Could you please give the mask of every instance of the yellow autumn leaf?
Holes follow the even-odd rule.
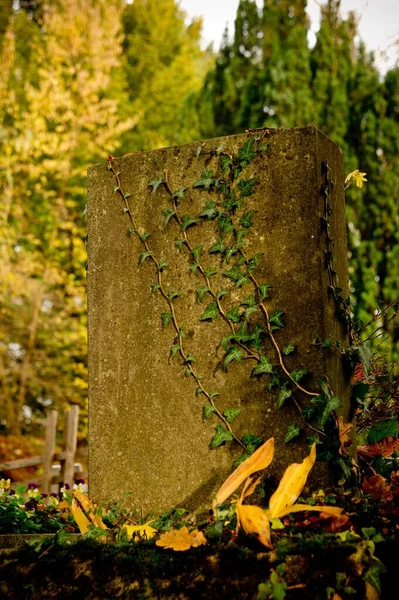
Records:
[[[89,529],[91,522],[87,518],[80,507],[77,504],[76,500],[72,498],[71,508],[71,512],[73,517],[75,521],[78,526],[81,533],[83,536]]]
[[[231,474],[217,492],[213,505],[214,509],[218,505],[222,504],[241,484],[245,480],[252,474],[257,471],[267,468],[273,459],[274,453],[274,438],[270,438],[261,446]]]
[[[366,584],[366,591],[365,600],[379,600],[380,596],[377,589],[371,584],[369,582],[365,582]]]
[[[175,551],[184,551],[188,550],[192,547],[196,547],[208,543],[202,532],[194,530],[190,533],[187,527],[183,527],[177,531],[173,529],[161,535],[159,540],[157,540],[156,545],[162,547],[171,549]]]
[[[267,517],[264,510],[257,506],[249,505],[243,505],[239,503],[237,505],[237,518],[246,533],[251,534],[255,534],[259,541],[268,548],[272,548],[269,519]]]
[[[241,499],[253,494],[256,489],[261,482],[262,480],[263,475],[260,475],[259,477],[252,481],[249,477],[246,482],[241,495]]]
[[[269,503],[269,509],[268,513],[271,518],[278,518],[289,513],[291,508],[300,494],[306,482],[308,475],[314,464],[316,459],[316,444],[313,444],[309,455],[304,459],[302,463],[294,463],[288,466],[283,476],[277,489],[272,496]]]
[[[72,492],[74,496],[79,501],[83,509],[87,514],[89,518],[96,527],[103,529],[109,529],[103,522],[100,516],[96,512],[97,507],[92,503],[87,495],[82,492],[76,490]]]
[[[150,526],[150,522],[140,525],[124,525],[123,529],[126,530],[127,538],[130,541],[136,534],[138,538],[151,539],[157,534],[157,530]]]
[[[295,504],[289,507],[288,507],[286,511],[280,513],[279,518],[285,516],[290,513],[305,511],[313,511],[322,512],[334,516],[341,516],[343,509],[338,507],[317,505]]]

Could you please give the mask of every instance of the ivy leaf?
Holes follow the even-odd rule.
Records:
[[[204,419],[207,420],[208,420],[214,411],[214,407],[211,404],[207,403],[203,405],[203,411]]]
[[[240,218],[239,223],[242,227],[248,228],[252,226],[253,224],[252,222],[253,216],[255,212],[254,210],[251,210],[246,213]]]
[[[127,192],[126,191],[123,195],[124,199],[127,200],[130,196],[131,198],[131,193]]]
[[[224,426],[220,424],[216,426],[216,432],[214,436],[211,441],[210,446],[212,448],[216,448],[226,442],[230,441],[234,438],[233,437],[230,431]]]
[[[235,337],[234,334],[228,334],[228,335],[222,338],[220,344],[221,347],[227,352],[228,349],[232,341]]]
[[[236,236],[236,243],[238,249],[244,245],[244,238],[247,233],[247,229],[239,229],[241,230],[236,230],[235,234]]]
[[[139,263],[140,265],[144,263],[144,261],[151,257],[151,253],[147,251],[141,253],[139,259]]]
[[[260,263],[260,259],[262,255],[261,253],[257,253],[257,254],[250,258],[247,263],[247,269],[248,273],[250,273],[256,269]]]
[[[233,247],[227,247],[225,253],[226,263],[229,264],[231,258],[238,250],[237,248]]]
[[[115,193],[120,190],[120,188],[117,184],[113,189],[113,193]]]
[[[283,442],[287,443],[289,442],[300,434],[301,428],[297,426],[294,424],[289,424],[288,426],[286,435]]]
[[[210,292],[209,288],[206,286],[201,286],[195,291],[197,291],[198,299],[200,303],[203,303],[205,295],[208,292]]]
[[[165,261],[161,260],[158,264],[158,271],[161,272],[165,270],[168,266],[168,263]]]
[[[187,187],[180,187],[179,189],[175,191],[172,197],[173,199],[184,200],[185,197],[184,194],[187,189],[190,189]]]
[[[200,218],[192,217],[186,214],[182,217],[181,228],[185,232],[189,227],[193,226],[197,223],[200,222]]]
[[[218,157],[222,152],[223,150],[223,144],[220,144],[216,150],[215,152]]]
[[[175,299],[179,297],[180,295],[181,294],[177,291],[176,291],[173,290],[168,292],[168,300],[171,302]]]
[[[241,287],[250,281],[249,280],[249,279],[242,274],[241,275],[240,277],[236,279],[235,283],[235,287],[239,288],[240,287]]]
[[[142,242],[143,241],[144,241],[149,238],[151,234],[147,232],[145,232],[139,235],[139,236]]]
[[[399,434],[399,425],[397,419],[389,419],[373,424],[368,433],[367,440],[368,444],[375,444],[381,440],[387,437],[392,437],[396,438]]]
[[[257,179],[255,178],[250,178],[252,179],[245,180],[241,180],[238,184],[238,188],[241,192],[242,197],[247,197],[251,195],[253,191],[254,186],[256,183]]]
[[[173,316],[171,312],[163,312],[162,314],[161,312],[162,325],[164,328],[168,326],[171,323]]]
[[[277,404],[278,408],[280,409],[288,398],[290,398],[292,394],[292,390],[288,388],[289,383],[285,383],[281,388],[278,395]]]
[[[290,374],[291,378],[297,383],[307,374],[308,374],[308,370],[306,369],[299,369],[292,371]]]
[[[239,176],[242,170],[242,167],[240,166],[236,166],[233,170],[233,179],[236,180]]]
[[[185,245],[185,240],[181,238],[179,238],[175,240],[175,244],[181,254],[182,250],[183,252],[184,243]]]
[[[226,372],[229,364],[233,362],[238,362],[242,360],[243,350],[237,347],[238,346],[233,346],[227,353],[223,361],[223,368]]]
[[[257,313],[259,309],[258,308],[257,306],[251,306],[244,310],[244,316],[247,321],[253,314]]]
[[[165,183],[164,179],[162,178],[158,179],[156,179],[150,182],[149,185],[150,186],[153,188],[151,193],[154,194],[157,190],[160,185]]]
[[[218,291],[216,293],[216,298],[219,300],[224,296],[228,294],[228,291],[224,289],[218,289]]]
[[[359,347],[358,353],[359,359],[363,367],[365,376],[367,378],[371,370],[371,357],[372,357],[370,349],[366,343],[362,343]]]
[[[194,188],[199,187],[204,187],[204,189],[209,190],[211,186],[215,184],[215,180],[212,171],[205,169],[202,173],[200,179],[195,182],[192,187]]]
[[[271,284],[262,284],[258,286],[258,288],[260,299],[261,302],[269,297],[269,291],[272,286]]]
[[[316,410],[314,406],[304,406],[302,409],[302,415],[305,422],[308,422],[312,420],[315,414]]]
[[[227,319],[235,323],[238,323],[240,320],[240,316],[239,307],[237,306],[235,306],[226,313],[226,315]]]
[[[166,208],[162,210],[162,215],[164,216],[163,227],[163,228],[166,233],[170,219],[176,214],[174,210]]]
[[[222,238],[219,238],[217,242],[209,249],[209,253],[222,253],[225,251],[225,247]]]
[[[325,425],[328,419],[332,412],[336,410],[342,406],[341,402],[338,397],[333,396],[329,398],[325,394],[312,398],[312,403],[316,408],[318,412],[317,419],[317,425],[319,429],[324,430]]]
[[[203,247],[202,245],[198,245],[192,249],[192,254],[197,262],[199,262],[202,249],[203,249]]]
[[[201,154],[201,150],[202,150],[201,146],[198,146],[196,150],[195,155],[197,157]]]
[[[216,203],[212,201],[208,200],[207,200],[204,208],[200,214],[199,215],[199,216],[204,218],[211,219],[215,218],[218,214],[218,211],[216,207]]]
[[[269,374],[273,372],[273,366],[271,362],[269,357],[265,355],[262,355],[259,364],[252,370],[251,375],[252,376],[260,375],[265,374]]]
[[[243,162],[250,162],[255,158],[256,154],[256,153],[253,149],[254,144],[254,140],[253,138],[249,138],[245,144],[239,149],[238,155],[238,159]]]
[[[160,287],[159,283],[155,283],[151,285],[151,291],[154,293],[159,290],[161,286]]]
[[[128,232],[132,235],[133,235],[137,232],[136,231],[132,226],[131,228],[129,228]]]
[[[180,345],[176,344],[170,346],[170,354],[169,358],[170,360],[174,360],[180,350],[182,349]]]
[[[231,218],[227,215],[224,214],[219,216],[218,221],[219,228],[223,235],[231,232],[234,231],[234,226],[233,226]]]
[[[222,171],[224,172],[226,170],[230,168],[233,163],[232,159],[230,156],[226,155],[221,155],[219,159],[219,163]]]
[[[282,317],[283,313],[280,311],[276,310],[270,315],[269,319],[269,323],[272,325],[272,330],[278,329],[284,327],[284,323]]]
[[[217,274],[217,270],[213,268],[206,268],[205,271],[206,276],[209,278]]]
[[[189,269],[194,275],[198,275],[199,272],[199,268],[201,266],[197,263],[192,263],[191,265],[190,263]]]
[[[208,304],[200,319],[201,321],[206,320],[212,320],[218,317],[219,313],[218,310],[217,305],[215,302],[211,302],[213,303]]]
[[[287,356],[288,355],[295,351],[295,346],[289,341],[287,341],[282,350],[283,354]]]
[[[190,351],[189,353],[184,361],[184,364],[190,364],[194,362],[196,362],[197,359],[196,358]]]
[[[240,414],[241,410],[236,408],[234,409],[226,409],[223,411],[223,415],[225,416],[228,423],[232,423],[236,417]]]
[[[260,145],[259,150],[264,153],[265,152],[267,152],[268,148],[268,144],[266,143],[264,143]]]

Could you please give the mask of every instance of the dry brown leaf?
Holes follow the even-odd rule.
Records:
[[[162,547],[171,549],[175,551],[184,551],[188,550],[192,547],[196,547],[208,543],[202,532],[194,530],[190,533],[187,527],[183,527],[178,530],[173,529],[161,535],[158,541],[156,541],[156,545]]]
[[[247,505],[243,505],[239,503],[237,506],[237,518],[246,533],[251,534],[255,534],[259,541],[268,548],[272,548],[269,519],[267,517],[264,510],[257,506]]]
[[[306,482],[309,473],[313,466],[316,459],[316,444],[312,444],[310,453],[300,464],[296,463],[291,464],[286,470],[277,489],[272,496],[269,503],[269,512],[270,518],[278,518],[287,514],[292,511],[290,509],[300,494]]]
[[[274,453],[274,438],[270,438],[261,446],[231,474],[217,492],[213,505],[214,509],[218,505],[222,504],[248,477],[257,471],[267,468],[273,459]]]
[[[389,457],[395,452],[399,451],[399,438],[388,437],[383,439],[375,444],[362,446],[361,449],[365,448],[366,453],[372,456],[381,456],[385,458]]]
[[[390,486],[385,478],[379,474],[377,474],[372,476],[365,479],[362,484],[363,490],[367,493],[372,495],[373,499],[377,500],[378,499],[384,498],[388,500],[392,498]]]

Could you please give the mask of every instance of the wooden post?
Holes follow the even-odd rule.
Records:
[[[45,443],[43,459],[43,474],[41,488],[42,486],[42,493],[49,493],[50,491],[52,476],[52,465],[55,453],[57,421],[58,413],[56,410],[49,410],[47,413],[46,424]]]
[[[65,444],[65,461],[63,465],[63,481],[72,487],[74,480],[74,464],[77,445],[77,435],[78,427],[79,409],[78,405],[72,405],[70,409],[65,416],[64,442]]]

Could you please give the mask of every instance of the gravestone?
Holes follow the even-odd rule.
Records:
[[[257,363],[244,353],[241,361],[232,361],[224,371],[223,363],[230,346],[221,347],[220,340],[232,331],[227,319],[200,320],[212,299],[208,292],[201,303],[196,292],[205,281],[193,264],[196,260],[179,240],[185,235],[173,214],[165,231],[166,211],[173,209],[172,193],[185,187],[177,200],[179,213],[200,219],[185,230],[192,248],[203,246],[200,261],[204,268],[215,268],[219,273],[209,277],[214,291],[223,288],[229,292],[219,300],[226,313],[253,293],[250,280],[243,285],[220,273],[222,254],[207,251],[218,242],[217,219],[212,219],[212,205],[223,215],[223,194],[206,179],[218,178],[219,190],[226,176],[220,165],[234,154],[242,173],[226,170],[244,205],[233,214],[234,223],[251,210],[252,222],[242,247],[248,258],[260,254],[259,264],[253,272],[258,282],[273,285],[264,303],[269,315],[277,313],[274,336],[281,350],[290,341],[296,351],[281,356],[288,373],[301,368],[310,371],[299,383],[311,393],[318,394],[317,379],[325,375],[344,406],[340,411],[346,421],[349,411],[349,384],[338,352],[325,349],[314,339],[347,342],[347,330],[337,318],[336,304],[331,293],[331,277],[343,289],[342,296],[348,295],[347,256],[342,151],[315,127],[286,130],[263,130],[130,155],[112,161],[112,170],[104,163],[88,170],[88,324],[89,346],[89,476],[90,494],[96,502],[109,502],[131,492],[129,503],[146,511],[170,509],[177,505],[193,510],[211,506],[212,496],[231,471],[233,462],[243,450],[233,441],[212,450],[209,446],[217,427],[224,424],[213,415],[203,418],[206,399],[186,369],[195,368],[205,389],[219,392],[215,399],[218,410],[242,409],[230,426],[240,440],[247,433],[266,439],[275,436],[275,458],[268,472],[280,478],[289,463],[302,460],[306,454],[306,437],[315,433],[305,425],[296,439],[284,444],[289,425],[304,425],[297,405],[309,406],[313,397],[296,389],[278,411],[275,388],[268,390],[272,375],[250,376]],[[138,234],[151,233],[146,242],[153,256],[168,263],[161,276],[165,293],[177,290],[182,294],[172,301],[178,324],[185,327],[184,349],[197,359],[183,365],[177,349],[174,361],[170,357],[170,345],[177,345],[173,323],[163,327],[160,315],[170,309],[159,291],[151,292],[152,285],[158,283],[155,265],[143,252],[148,252],[132,228],[126,206],[130,207]],[[265,335],[265,351],[277,373],[280,360],[269,335]],[[232,270],[242,255],[237,250],[221,270]],[[250,318],[251,327],[264,316],[260,311]],[[285,327],[278,329],[279,312],[283,312]],[[324,469],[317,463],[313,470],[322,478]],[[208,215],[197,216],[208,206]],[[243,302],[239,314],[249,306]],[[245,148],[251,151],[245,162]],[[241,325],[231,321],[235,330]]]

